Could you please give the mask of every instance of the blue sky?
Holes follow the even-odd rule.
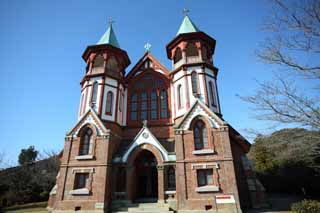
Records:
[[[240,1],[228,0],[214,1],[210,0],[192,1],[163,0],[155,1],[128,1],[120,0],[116,1],[58,0],[54,1],[44,0],[31,0],[27,1],[11,0],[1,0],[0,5],[0,48],[1,82],[0,87],[1,109],[0,114],[1,142],[1,152],[5,153],[8,160],[14,165],[17,161],[17,157],[21,149],[33,145],[39,150],[61,150],[63,146],[65,133],[75,125],[80,96],[80,87],[79,83],[84,74],[85,64],[81,56],[87,45],[95,44],[106,30],[109,16],[115,20],[114,30],[121,47],[127,51],[132,63],[127,71],[131,68],[144,53],[144,45],[147,41],[152,44],[151,51],[167,68],[171,69],[170,61],[166,57],[165,47],[174,37],[183,19],[182,9],[186,7],[190,10],[189,16],[199,28],[217,40],[214,62],[219,69],[218,86],[223,116],[232,125],[240,131],[247,128],[263,129],[265,124],[254,120],[248,105],[239,99],[236,94],[244,95],[252,93],[256,87],[255,79],[266,80],[271,78],[272,67],[260,63],[255,56],[254,51],[266,36],[259,30],[259,26],[267,14],[268,9],[265,1],[254,1],[246,0]]]

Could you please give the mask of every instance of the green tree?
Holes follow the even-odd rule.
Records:
[[[320,131],[314,131],[298,128],[293,128],[291,129],[283,129],[275,132],[270,135],[260,136],[255,139],[255,143],[253,144],[248,156],[253,161],[255,170],[259,178],[266,189],[272,192],[286,192],[290,193],[294,192],[301,193],[305,191],[309,194],[320,195],[320,184],[319,180],[320,172],[319,170],[320,166],[319,158],[320,154],[319,150],[320,144]]]
[[[33,146],[29,146],[29,148],[27,149],[22,149],[20,155],[19,153],[19,157],[18,161],[20,165],[22,165],[34,162],[36,160],[38,153],[38,151],[34,149],[36,148]]]

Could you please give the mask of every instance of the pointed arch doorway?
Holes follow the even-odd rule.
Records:
[[[135,181],[134,179],[135,185],[135,200],[157,200],[158,196],[158,179],[157,160],[153,153],[147,150],[142,150],[136,157],[133,163],[135,174]]]

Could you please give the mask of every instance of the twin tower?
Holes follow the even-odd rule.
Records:
[[[262,199],[262,190],[252,171],[245,154],[250,150],[250,144],[229,124],[222,118],[217,87],[217,77],[218,69],[214,66],[213,59],[216,41],[205,33],[199,30],[189,17],[185,16],[176,36],[166,47],[167,56],[172,62],[172,68],[169,72],[148,50],[126,75],[125,70],[131,62],[125,50],[121,49],[111,24],[98,43],[87,47],[82,56],[86,63],[85,75],[81,81],[81,100],[76,124],[66,135],[63,151],[60,156],[61,164],[55,185],[50,194],[48,209],[54,212],[145,212],[238,212],[243,208],[255,205]]]

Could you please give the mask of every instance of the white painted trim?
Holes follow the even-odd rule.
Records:
[[[83,189],[77,189],[69,191],[69,194],[74,195],[89,195],[90,191],[86,188],[81,188]]]
[[[191,153],[195,155],[199,155],[214,154],[215,152],[215,151],[211,149],[203,149],[199,150],[195,150]]]
[[[94,158],[94,156],[92,155],[78,155],[80,156],[75,156],[75,159],[78,160],[90,160]]]
[[[194,191],[199,192],[215,192],[219,191],[219,186],[203,186],[199,187],[196,187],[196,190]]]

